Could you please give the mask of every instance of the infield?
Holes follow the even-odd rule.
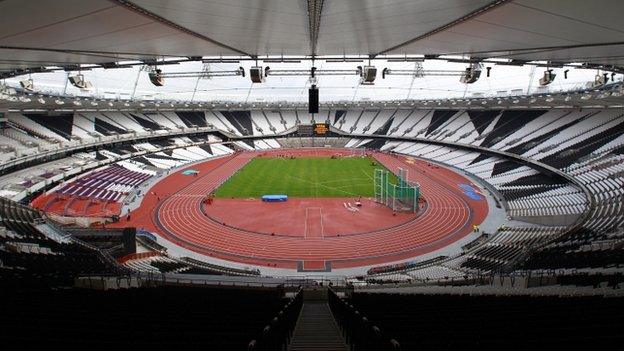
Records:
[[[373,175],[375,169],[386,169],[373,159],[368,157],[355,156],[355,157],[326,158],[318,157],[280,158],[254,158],[248,164],[235,174],[216,190],[216,197],[225,198],[258,198],[266,194],[285,194],[291,197],[349,197],[353,196],[374,197]],[[395,177],[391,174],[391,182],[397,181]]]

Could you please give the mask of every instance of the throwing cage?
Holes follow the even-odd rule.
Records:
[[[381,169],[376,169],[374,177],[375,195],[375,201],[383,204],[389,207],[394,211],[401,212],[412,212],[414,213],[418,211],[418,201],[420,193],[420,188],[418,183],[408,181],[408,171],[402,168],[398,168],[397,180],[397,184],[390,183],[389,171]]]

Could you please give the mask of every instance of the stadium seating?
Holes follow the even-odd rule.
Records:
[[[540,0],[227,1],[219,0],[155,1],[32,1],[0,1],[0,345],[7,350],[30,348],[130,348],[269,351],[537,350],[624,349],[624,21],[624,1]]]
[[[39,212],[27,207],[0,197],[0,218],[1,222],[0,233],[0,276],[4,287],[16,286],[45,285],[55,286],[73,283],[73,279],[79,275],[100,274],[119,274],[123,272],[116,265],[107,260],[101,252],[93,247],[76,240],[64,240],[44,234],[45,224]]]
[[[257,276],[260,274],[258,270],[252,270],[231,268],[220,266],[188,257],[176,258],[169,257],[162,249],[161,254],[153,255],[148,255],[144,257],[137,255],[139,257],[128,259],[123,262],[124,266],[132,270],[139,272],[164,273],[195,274],[214,275],[253,276]],[[145,237],[141,244],[146,247],[154,247],[154,242],[145,243]]]
[[[396,109],[366,110],[361,109],[321,111],[319,120],[327,120],[331,125],[348,134],[361,134],[363,137],[295,137],[274,139],[269,136],[296,126],[300,122],[309,123],[300,111],[287,109],[274,111],[227,111],[136,113],[103,113],[89,112],[64,115],[63,121],[53,125],[47,125],[47,117],[32,115],[16,115],[10,119],[11,127],[4,134],[7,144],[25,156],[33,149],[25,146],[56,148],[74,143],[79,139],[83,142],[122,134],[164,132],[204,127],[220,130],[237,135],[258,135],[256,140],[236,141],[229,146],[220,144],[204,145],[199,139],[183,136],[97,151],[96,159],[117,161],[112,170],[124,168],[146,176],[187,163],[232,152],[232,148],[259,151],[282,147],[314,147],[325,146],[363,148],[370,147],[403,154],[424,157],[466,170],[490,183],[498,192],[511,218],[536,225],[498,230],[482,247],[477,247],[460,258],[449,258],[450,262],[430,269],[430,278],[437,279],[447,273],[451,276],[500,269],[526,256],[530,251],[555,239],[587,211],[590,205],[582,189],[562,179],[547,176],[531,168],[499,157],[446,145],[435,145],[420,141],[379,140],[365,136],[413,137],[482,147],[512,153],[554,166],[571,175],[589,189],[594,205],[583,228],[578,228],[577,239],[560,239],[559,246],[566,245],[570,250],[546,248],[551,254],[560,256],[596,241],[616,242],[620,236],[616,230],[623,225],[621,147],[624,143],[620,129],[624,116],[613,110],[586,109],[562,110],[505,111]],[[105,200],[120,199],[130,184],[118,184],[120,189],[110,189],[105,179],[94,189],[67,185],[59,189],[59,193],[76,193]],[[535,269],[559,268],[556,263],[539,260],[525,266]],[[427,275],[416,267],[399,279],[407,280],[411,277],[426,279]],[[20,180],[16,185],[25,188],[46,177]],[[145,154],[118,161],[135,153]],[[611,261],[617,261],[617,253]]]
[[[129,345],[156,347],[189,347],[223,351],[236,350],[245,350],[248,342],[253,339],[261,339],[263,329],[279,311],[286,302],[276,289],[255,289],[172,287],[155,287],[101,291],[81,289],[43,290],[30,290],[20,293],[3,293],[0,305],[4,315],[0,324],[0,336],[6,346],[33,343],[33,333],[36,333],[36,342],[52,347],[91,346],[123,347]],[[42,324],[34,330],[32,324],[35,320]]]
[[[518,350],[554,348],[619,348],[624,341],[620,331],[624,326],[621,318],[616,314],[609,312],[621,309],[624,302],[623,298],[607,298],[600,296],[572,297],[543,296],[453,295],[410,295],[390,294],[354,293],[348,301],[374,324],[378,325],[384,334],[399,341],[403,350],[434,349],[492,349],[496,348]]]

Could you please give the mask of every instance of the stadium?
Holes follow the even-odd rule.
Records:
[[[0,5],[0,334],[6,346],[151,346],[253,351],[346,350],[534,349],[579,347],[624,349],[624,49],[621,1],[541,0],[305,0],[151,0],[3,0]]]

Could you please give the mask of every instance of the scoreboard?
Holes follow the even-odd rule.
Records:
[[[313,134],[316,135],[326,135],[329,131],[329,125],[325,123],[317,123],[313,125]]]

